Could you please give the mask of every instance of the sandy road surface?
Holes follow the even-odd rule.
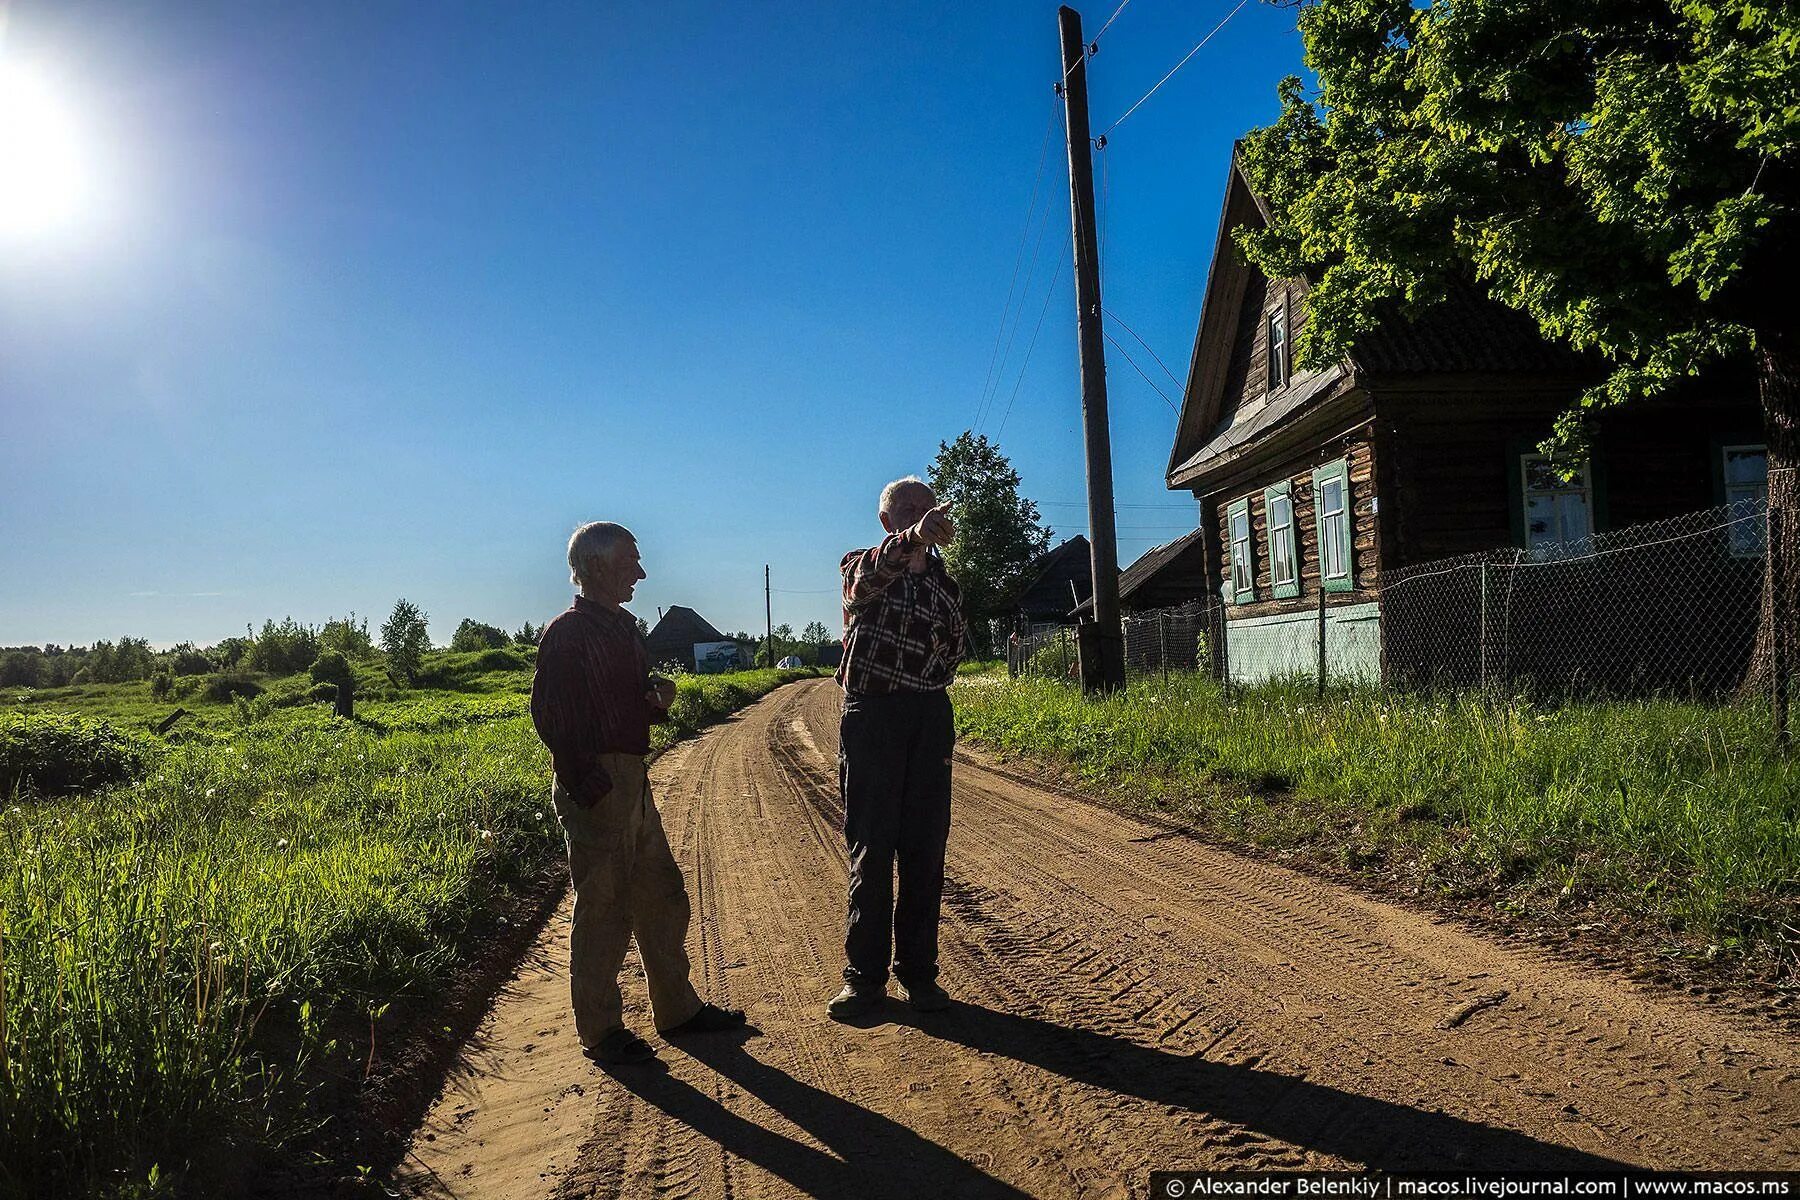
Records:
[[[566,1013],[566,905],[497,1006],[414,1142],[402,1182],[413,1193],[476,1197],[1047,1196],[1142,1196],[1150,1167],[1265,1168],[1516,1166],[1800,1168],[1800,1050],[1780,1031],[1469,933],[1040,789],[969,757],[958,763],[942,946],[944,985],[962,1002],[946,1014],[917,1015],[894,1000],[880,1018],[855,1027],[830,1023],[822,1006],[839,982],[845,869],[835,785],[837,690],[825,680],[790,686],[661,760],[653,774],[670,839],[686,872],[697,918],[690,942],[703,992],[748,1009],[760,1036],[702,1039],[662,1051],[662,1066],[600,1071],[579,1056]],[[628,970],[628,1017],[648,1033],[641,977]]]

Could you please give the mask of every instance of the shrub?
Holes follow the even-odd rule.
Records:
[[[452,652],[469,652],[505,646],[509,640],[507,634],[497,627],[476,621],[471,618],[464,618],[453,633],[449,648]]]
[[[237,697],[253,697],[261,694],[263,688],[258,682],[244,675],[224,674],[208,679],[202,693],[207,700],[220,703],[228,702]]]
[[[106,722],[62,714],[0,713],[0,794],[25,793],[51,795],[83,791],[135,778],[144,773],[152,756],[146,744]]]

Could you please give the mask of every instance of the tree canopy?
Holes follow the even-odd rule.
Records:
[[[1770,404],[1771,358],[1791,355],[1789,305],[1764,303],[1772,281],[1791,277],[1795,237],[1793,169],[1800,132],[1800,14],[1783,0],[1313,0],[1300,6],[1299,27],[1319,91],[1310,96],[1297,77],[1282,82],[1280,119],[1246,137],[1241,158],[1252,185],[1273,209],[1267,228],[1237,230],[1239,247],[1271,278],[1309,278],[1308,319],[1296,346],[1303,367],[1334,362],[1396,302],[1416,311],[1441,298],[1454,276],[1473,275],[1496,299],[1533,317],[1549,338],[1602,356],[1611,371],[1558,426],[1564,444],[1580,439],[1583,412],[1658,392],[1720,360],[1761,358],[1772,463],[1793,463],[1793,400]]]
[[[957,536],[944,551],[945,564],[961,588],[964,608],[977,655],[992,655],[990,620],[1004,615],[1012,603],[1031,563],[1048,548],[1051,531],[1043,525],[1035,502],[1019,496],[1019,476],[999,447],[985,436],[966,431],[950,443],[942,443],[928,477],[939,504],[950,503]]]

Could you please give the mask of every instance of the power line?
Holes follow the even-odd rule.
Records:
[[[1239,0],[1236,6],[1161,79],[1120,117],[1113,122],[1099,137],[1103,140],[1128,118],[1165,84],[1244,7],[1248,0]]]
[[[1032,249],[1024,283],[1019,292],[1020,307],[1016,313],[992,383],[992,389],[984,398],[974,426],[978,429],[987,420],[997,399],[1017,336],[1023,321],[1026,299],[1029,295],[1042,255],[1042,246],[1047,235],[1051,213],[1048,190],[1046,190],[1042,216],[1039,221],[1036,241]]]
[[[1019,271],[1037,207],[1039,193],[1047,160],[1047,150],[1055,125],[1056,104],[1052,102],[1040,149],[1040,156],[1031,192],[1026,219],[1023,225],[1009,285],[1009,291],[995,339],[974,423],[979,423],[982,408],[986,407],[989,390],[994,384],[994,375],[1001,342],[1012,308]]]
[[[1065,243],[1065,253],[1059,257],[1057,268],[1045,297],[1043,305],[1016,382],[1000,425],[996,432],[996,438],[1003,432],[1024,379],[1041,328],[1050,303],[1056,293],[1062,271],[1062,264],[1072,250],[1072,242],[1073,232]]]
[[[1175,405],[1159,386],[1135,361],[1117,339],[1113,337],[1109,330],[1103,328],[1102,332],[1108,343],[1112,345],[1155,392],[1162,398],[1172,411],[1179,415]]]
[[[1179,389],[1183,388],[1182,380],[1176,376],[1156,353],[1154,349],[1121,318],[1111,310],[1103,306],[1103,314],[1121,326],[1148,352],[1171,381]]]

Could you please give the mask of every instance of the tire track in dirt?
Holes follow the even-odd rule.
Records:
[[[1151,1166],[1210,1168],[1528,1166],[1607,1170],[1620,1166],[1800,1167],[1800,1053],[1773,1027],[1465,931],[1061,794],[978,755],[959,753],[942,943],[944,983],[961,1002],[947,1014],[917,1015],[895,1002],[864,1027],[827,1021],[822,1004],[839,983],[845,872],[835,768],[838,692],[830,680],[789,686],[658,762],[652,780],[694,903],[694,973],[707,995],[748,1008],[761,1036],[700,1039],[662,1051],[664,1068],[600,1072],[570,1052],[565,980],[532,983],[536,1029],[557,1022],[559,1052],[524,1060],[516,995],[495,1009],[481,1054],[434,1119],[449,1121],[449,1145],[414,1139],[421,1190],[480,1197],[955,1195],[1141,1195]],[[626,974],[629,1022],[649,1029],[635,962]],[[566,914],[549,929],[566,956]]]

